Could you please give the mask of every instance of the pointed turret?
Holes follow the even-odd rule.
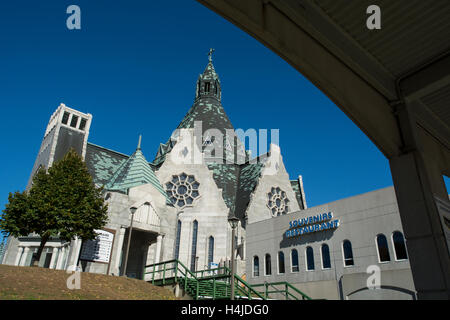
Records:
[[[239,160],[240,164],[248,158],[242,143],[234,132],[234,128],[221,103],[221,89],[220,80],[212,61],[212,54],[215,49],[210,49],[208,56],[208,63],[203,73],[199,75],[194,103],[176,129],[194,129],[196,122],[200,123],[201,128],[201,132],[195,132],[197,145],[203,150],[214,141],[215,145],[215,150],[208,161],[215,161],[214,158],[227,160],[233,162]],[[168,146],[165,148],[159,148],[155,159],[153,163],[156,167],[160,166],[165,160],[165,155],[172,150],[173,144],[177,142],[170,139],[166,144],[161,146]],[[219,131],[224,144],[221,146],[216,142],[221,140],[216,140],[218,131]]]
[[[128,189],[134,187],[145,184],[152,184],[159,192],[165,196],[168,201],[170,201],[164,189],[157,178],[141,150],[141,137],[140,135],[137,148],[135,152],[119,167],[105,186],[105,190],[118,191],[127,193]]]
[[[209,129],[214,128],[219,129],[224,135],[226,129],[234,129],[221,103],[221,88],[219,76],[216,72],[212,62],[212,55],[213,49],[210,49],[208,63],[203,73],[199,75],[197,82],[197,89],[194,103],[177,128],[194,128],[194,121],[201,121],[203,132]]]
[[[214,49],[210,49],[208,56],[209,56],[209,61],[203,73],[199,75],[197,82],[196,99],[206,98],[210,98],[217,99],[220,103],[221,97],[221,92],[220,81],[219,77],[214,68],[212,61],[212,54],[214,51]]]

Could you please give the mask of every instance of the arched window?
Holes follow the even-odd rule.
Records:
[[[265,275],[271,275],[271,258],[270,254],[266,254],[265,257]]]
[[[314,262],[314,255],[312,247],[307,247],[306,250],[307,269],[309,271],[311,271],[315,269]]]
[[[387,239],[386,238],[384,234],[380,234],[378,235],[377,236],[376,241],[378,253],[379,262],[386,262],[390,261],[390,257]]]
[[[331,268],[331,263],[330,256],[329,247],[327,244],[323,244],[321,248],[322,262],[322,267],[323,269],[327,269]]]
[[[198,222],[195,220],[193,223],[193,232],[192,241],[191,260],[191,271],[195,271],[196,263],[196,256],[197,242],[198,226]]]
[[[211,263],[213,263],[214,255],[214,237],[212,236],[210,236],[208,242],[208,268],[211,268]]]
[[[177,228],[176,240],[175,249],[175,259],[178,259],[179,257],[179,253],[180,241],[181,231],[182,223],[179,219],[178,221]]]
[[[343,250],[344,262],[344,266],[353,266],[354,264],[354,262],[352,248],[351,242],[348,240],[344,240],[343,243]]]
[[[285,264],[284,253],[281,251],[279,251],[278,256],[278,270],[279,274],[284,274],[285,272]]]
[[[299,272],[299,266],[298,251],[296,249],[292,249],[291,254],[292,268],[292,272]]]
[[[253,263],[253,275],[254,277],[258,277],[259,275],[259,260],[258,256],[254,256]]]
[[[205,93],[209,93],[210,91],[210,83],[209,82],[205,82],[205,91],[204,89]]]
[[[395,231],[392,236],[394,247],[395,256],[396,260],[404,260],[408,259],[407,255],[407,251],[404,238],[402,233],[398,231]]]

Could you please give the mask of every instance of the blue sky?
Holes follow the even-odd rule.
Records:
[[[381,153],[371,142],[329,99],[282,59],[238,28],[195,1],[151,1],[59,0],[55,1],[0,1],[0,104],[3,122],[0,128],[3,138],[1,165],[0,205],[3,210],[9,192],[24,189],[38,151],[49,117],[62,101],[68,106],[94,115],[88,141],[130,155],[136,147],[139,133],[143,135],[142,148],[147,158],[152,161],[160,142],[165,142],[193,103],[197,76],[206,68],[208,48],[215,48],[214,64],[222,83],[223,105],[235,128],[280,129],[280,148],[291,180],[302,174],[308,207],[393,185],[388,162]],[[81,30],[70,31],[66,27],[66,9],[71,3],[81,7]]]

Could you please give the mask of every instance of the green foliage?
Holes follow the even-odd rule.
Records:
[[[94,230],[102,228],[107,223],[107,206],[104,202],[101,188],[96,188],[85,164],[80,157],[74,150],[70,150],[62,160],[57,162],[47,171],[42,167],[34,177],[32,186],[28,192],[17,192],[9,194],[9,199],[0,222],[0,228],[4,233],[16,236],[26,236],[31,233],[35,233],[41,236],[45,241],[51,236],[57,236],[61,239],[68,241],[77,236],[84,240],[92,239],[96,236]]]

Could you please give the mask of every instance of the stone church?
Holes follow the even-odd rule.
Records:
[[[61,104],[50,118],[28,185],[30,187],[32,177],[40,166],[50,167],[52,163],[61,159],[70,148],[74,148],[84,159],[96,185],[104,187],[104,197],[108,204],[109,219],[96,240],[83,242],[78,238],[66,243],[55,237],[48,242],[39,262],[42,267],[61,269],[71,269],[78,268],[82,271],[143,278],[145,265],[173,259],[177,259],[192,270],[207,269],[211,266],[228,264],[231,256],[231,227],[227,219],[233,215],[239,219],[235,238],[238,275],[245,275],[246,247],[246,225],[307,208],[301,176],[296,180],[291,180],[283,164],[279,146],[271,143],[269,153],[252,158],[237,134],[221,103],[222,92],[220,79],[214,68],[210,51],[208,65],[197,80],[194,103],[167,142],[160,144],[153,160],[148,160],[149,151],[142,150],[140,140],[134,153],[128,155],[88,142],[92,119],[92,115],[83,113]],[[30,236],[17,238],[10,237],[3,263],[24,266],[30,265],[39,244],[39,238]],[[124,271],[124,257],[128,243],[131,220],[132,228],[127,267]],[[136,209],[133,215],[131,208]]]

